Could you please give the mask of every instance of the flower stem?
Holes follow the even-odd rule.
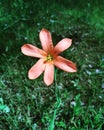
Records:
[[[60,96],[61,98],[60,93],[58,86],[57,85],[56,70],[55,72],[55,77],[54,75],[55,83],[55,89],[56,101],[53,115],[52,119],[50,123],[49,129],[47,130],[54,130],[55,125],[54,121],[55,122],[56,115],[59,108],[60,108],[61,103],[61,99]]]

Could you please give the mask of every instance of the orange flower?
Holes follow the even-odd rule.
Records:
[[[45,29],[43,29],[41,30],[39,35],[43,50],[36,47],[30,44],[26,44],[21,47],[22,53],[28,56],[40,58],[34,66],[33,64],[33,67],[29,70],[28,75],[29,79],[36,79],[38,77],[44,72],[44,82],[45,82],[47,86],[52,84],[52,83],[54,79],[54,66],[55,66],[67,72],[75,72],[77,71],[76,67],[74,63],[58,55],[62,52],[71,46],[72,40],[68,38],[65,38],[59,42],[58,43],[54,48],[51,35],[49,31]]]

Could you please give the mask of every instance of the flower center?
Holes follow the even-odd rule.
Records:
[[[49,62],[53,60],[53,59],[52,55],[48,54],[46,58],[46,61]]]

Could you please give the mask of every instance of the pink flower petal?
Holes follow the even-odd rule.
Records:
[[[46,54],[47,53],[42,50],[30,44],[26,44],[22,46],[21,49],[22,53],[28,56],[36,57],[39,58],[43,58]]]
[[[47,86],[52,84],[52,83],[54,79],[54,68],[53,64],[49,63],[47,63],[46,66],[44,74],[44,82],[45,82]]]
[[[28,75],[29,79],[35,79],[41,75],[45,68],[44,60],[43,59],[39,59],[35,65],[29,70]]]
[[[63,70],[67,72],[76,72],[77,70],[77,69],[74,63],[60,56],[56,56],[58,57],[55,59],[54,65]]]
[[[44,29],[41,30],[39,35],[42,46],[43,50],[47,51],[45,52],[50,52],[53,48],[52,38],[50,32],[48,30]]]
[[[55,46],[54,51],[54,52],[58,54],[62,52],[71,46],[72,40],[68,38],[65,38],[62,40]]]

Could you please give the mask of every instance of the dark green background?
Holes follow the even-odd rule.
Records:
[[[55,130],[104,130],[104,77],[104,13],[104,0],[68,0],[64,1],[58,0],[52,0],[48,1],[44,0],[1,0],[0,3],[0,130],[47,130],[53,115],[54,110],[54,106],[56,102],[54,82],[50,87],[46,86],[43,81],[43,75],[36,79],[31,81],[27,77],[28,71],[32,65],[36,63],[37,59],[31,58],[23,55],[20,49],[22,45],[26,43],[30,43],[35,45],[41,48],[41,46],[38,35],[40,30],[44,28],[48,29],[51,32],[54,44],[55,45],[59,41],[65,37],[71,38],[73,42],[71,47],[61,54],[68,59],[73,61],[77,66],[78,72],[73,74],[64,72],[58,69],[57,70],[57,82],[59,90],[61,94],[61,98],[62,102],[57,114],[55,121]],[[73,102],[76,103],[76,107],[72,105]]]

